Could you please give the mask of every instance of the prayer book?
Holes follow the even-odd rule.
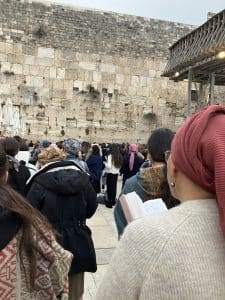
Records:
[[[122,194],[119,199],[125,216],[128,223],[129,223],[136,219],[144,217],[148,215],[152,215],[160,213],[167,210],[167,208],[165,204],[162,200],[161,198],[150,200],[143,202],[136,192],[132,192],[127,194]]]

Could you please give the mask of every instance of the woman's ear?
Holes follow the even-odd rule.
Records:
[[[171,157],[170,156],[167,162],[167,177],[169,185],[170,183],[175,181],[177,173],[177,170],[172,161]]]
[[[3,174],[2,179],[3,186],[4,185],[6,185],[8,181],[8,171],[7,171]]]

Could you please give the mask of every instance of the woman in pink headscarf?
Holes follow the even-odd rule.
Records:
[[[176,134],[171,146],[171,154],[168,160],[168,180],[172,195],[181,201],[180,205],[160,215],[153,217],[149,216],[134,222],[128,226],[114,255],[108,270],[99,288],[96,299],[100,300],[105,299],[156,299],[160,300],[171,299],[175,300],[182,299],[216,300],[225,299],[225,106],[212,105],[197,112],[190,117]]]
[[[120,173],[123,174],[123,187],[124,185],[126,180],[131,177],[135,175],[139,170],[144,161],[137,153],[137,145],[135,144],[131,144],[129,148],[129,154],[125,155],[123,160],[122,165],[120,169]]]

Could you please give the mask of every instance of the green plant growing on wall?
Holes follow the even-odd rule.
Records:
[[[13,71],[9,71],[7,70],[2,73],[6,76],[11,76],[15,75]]]
[[[65,131],[63,125],[61,131],[62,132],[60,132],[63,137],[65,135]]]
[[[46,128],[44,132],[45,135],[49,134],[48,133],[48,129]]]
[[[40,25],[33,33],[35,37],[40,38],[38,39],[45,37],[46,35],[46,30],[44,26],[42,25]]]

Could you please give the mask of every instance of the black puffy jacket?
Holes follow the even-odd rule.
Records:
[[[63,161],[45,165],[42,169],[31,178],[26,187],[27,199],[31,205],[38,209],[42,214],[46,216],[48,220],[59,234],[58,241],[65,249],[73,253],[74,257],[71,268],[70,273],[76,273],[88,271],[93,272],[97,271],[96,261],[96,257],[90,229],[86,226],[86,218],[90,218],[95,212],[97,207],[96,195],[90,183],[89,178],[73,161]]]

